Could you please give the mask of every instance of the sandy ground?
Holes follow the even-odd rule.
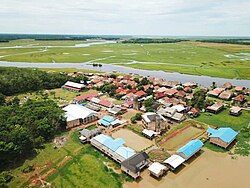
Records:
[[[142,137],[127,129],[120,129],[112,134],[112,137],[117,138],[123,138],[125,141],[126,142],[125,145],[134,149],[137,151],[140,151],[153,145],[153,142],[150,140],[146,138]]]
[[[150,176],[147,169],[142,173],[142,179],[138,182],[129,183],[125,183],[123,187],[126,188],[167,188],[202,188],[238,188],[236,187],[245,188],[250,188],[250,180],[249,176],[250,170],[250,157],[242,157],[238,156],[237,159],[232,159],[230,155],[226,154],[216,153],[211,151],[207,149],[203,149],[204,152],[197,157],[193,159],[191,158],[190,164],[188,164],[180,170],[175,174],[171,172],[164,176],[161,180],[157,180]]]

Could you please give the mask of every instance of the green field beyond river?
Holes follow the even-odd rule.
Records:
[[[22,62],[69,63],[80,63],[84,62],[97,63],[105,63],[121,65],[136,68],[151,70],[161,70],[169,72],[176,72],[188,74],[209,76],[227,78],[246,79],[250,79],[250,69],[249,62],[250,46],[245,45],[223,44],[210,43],[192,42],[168,43],[160,44],[133,44],[111,43],[80,46],[97,41],[46,41],[24,40],[17,40],[6,43],[0,43],[0,61]]]

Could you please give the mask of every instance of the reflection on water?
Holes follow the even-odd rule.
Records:
[[[242,80],[230,79],[220,78],[205,76],[200,76],[184,74],[177,73],[173,73],[161,71],[145,70],[132,68],[118,65],[105,64],[104,63],[102,67],[94,67],[89,63],[91,62],[81,63],[36,63],[16,62],[12,62],[0,61],[0,66],[11,67],[23,67],[46,68],[68,68],[85,69],[89,70],[100,71],[108,73],[110,73],[114,72],[128,74],[137,74],[143,76],[150,76],[158,78],[161,78],[170,81],[176,81],[174,80],[184,83],[190,81],[198,82],[200,85],[209,87],[214,81],[218,86],[230,81],[233,85],[248,87],[249,89],[250,85],[250,80]]]

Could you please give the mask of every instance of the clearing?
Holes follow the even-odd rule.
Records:
[[[153,145],[153,143],[152,141],[137,134],[127,129],[120,129],[112,134],[112,137],[117,138],[123,138],[125,140],[125,144],[129,147],[130,147],[136,150],[136,151],[140,151],[145,149]]]

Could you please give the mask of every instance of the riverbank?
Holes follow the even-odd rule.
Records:
[[[243,188],[249,187],[249,177],[250,161],[250,157],[244,157],[238,156],[234,160],[229,154],[223,153],[217,153],[209,150],[205,148],[203,148],[204,151],[200,155],[193,159],[191,157],[190,163],[176,173],[177,174],[170,172],[161,179],[162,180],[157,180],[150,176],[148,171],[146,170],[143,172],[141,181],[135,182],[128,182],[123,185],[124,188],[167,188],[165,187],[174,188],[201,188],[199,187],[206,188],[216,187],[223,188],[234,188],[239,186]]]
[[[227,82],[231,82],[234,85],[245,87],[246,87],[250,86],[250,80],[241,80],[221,78],[205,76],[200,76],[185,74],[183,74],[175,72],[166,72],[159,70],[146,70],[127,67],[119,65],[108,64],[104,64],[100,67],[95,67],[88,63],[90,62],[82,63],[40,63],[14,62],[0,61],[0,66],[11,67],[35,68],[53,68],[51,69],[59,68],[61,69],[66,68],[83,69],[101,72],[111,73],[114,72],[125,74],[137,74],[143,76],[149,76],[153,77],[160,78],[171,81],[175,80],[183,83],[191,81],[198,82],[199,85],[208,87],[211,86],[212,82],[215,82],[218,86],[223,84]]]

